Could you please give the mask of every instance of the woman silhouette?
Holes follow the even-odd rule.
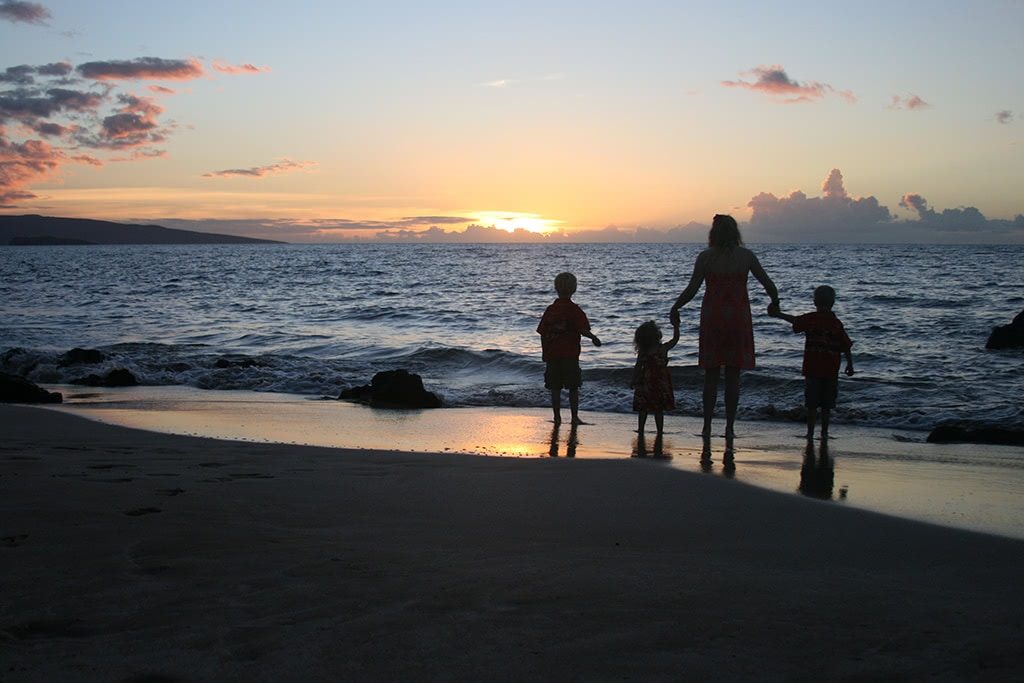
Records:
[[[733,450],[734,426],[739,396],[739,369],[755,367],[753,331],[747,288],[747,273],[752,273],[771,298],[770,308],[778,306],[778,290],[760,264],[754,253],[743,247],[736,220],[727,215],[715,215],[709,235],[709,247],[698,255],[689,284],[676,300],[670,312],[670,318],[674,323],[679,320],[679,309],[691,300],[705,281],[706,287],[701,308],[698,366],[704,369],[703,406],[703,437],[707,448],[711,433],[711,424],[717,400],[720,368],[725,367],[726,441],[726,454],[730,456]]]

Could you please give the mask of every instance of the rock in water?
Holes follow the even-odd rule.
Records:
[[[986,349],[993,349],[1024,348],[1024,310],[1015,317],[1009,325],[998,326],[994,327],[986,343]]]
[[[134,375],[128,370],[123,368],[117,368],[110,371],[104,376],[92,374],[71,381],[71,384],[99,387],[114,387],[137,386],[138,382]]]
[[[62,403],[62,395],[58,392],[50,392],[21,377],[0,372],[0,402],[15,403]]]
[[[1007,445],[1024,445],[1024,430],[1019,430],[995,427],[966,427],[953,424],[939,425],[930,432],[927,438],[928,443],[965,443]]]
[[[105,360],[105,355],[100,351],[93,349],[84,349],[76,347],[63,354],[59,360],[58,367],[65,367],[70,365],[85,364],[96,364]]]
[[[420,376],[401,369],[381,372],[374,375],[370,384],[343,390],[338,398],[369,404],[373,407],[392,408],[437,408],[441,406],[441,399],[433,393],[425,390]]]

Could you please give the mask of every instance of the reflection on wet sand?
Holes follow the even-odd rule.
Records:
[[[702,435],[702,448],[700,462],[700,468],[703,473],[713,473],[713,454],[711,444],[711,439],[709,435]],[[730,479],[734,478],[736,470],[735,457],[735,453],[730,439],[727,447],[722,456],[722,475]]]
[[[576,450],[579,443],[577,436],[577,425],[573,424],[569,427],[568,438],[566,444],[565,457],[573,459],[576,455]],[[549,448],[548,455],[551,457],[559,457],[560,437],[560,425],[555,425],[552,429],[549,441]]]
[[[657,434],[649,448],[648,443],[644,434],[640,432],[634,439],[632,444],[631,457],[638,458],[647,458],[667,460],[672,460],[671,445],[665,443],[662,434]]]
[[[800,472],[799,492],[806,496],[827,500],[831,500],[834,486],[834,466],[829,454],[827,441],[822,440],[819,452],[816,456],[813,440],[808,440],[806,445],[803,462]]]

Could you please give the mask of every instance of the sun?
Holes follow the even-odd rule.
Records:
[[[520,229],[539,234],[546,234],[556,231],[562,221],[544,218],[537,214],[516,212],[496,211],[483,211],[472,214],[474,219],[480,225],[492,227],[506,231],[510,233]]]

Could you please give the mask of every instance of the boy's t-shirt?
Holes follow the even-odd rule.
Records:
[[[814,311],[797,317],[793,324],[793,332],[805,334],[805,344],[802,371],[803,375],[809,377],[833,377],[838,374],[841,360],[840,355],[852,348],[852,342],[847,335],[842,323],[831,311],[825,312]]]
[[[579,358],[581,351],[581,332],[591,329],[589,320],[581,308],[571,300],[558,298],[546,309],[537,327],[537,331],[542,337],[543,360],[548,361]]]

